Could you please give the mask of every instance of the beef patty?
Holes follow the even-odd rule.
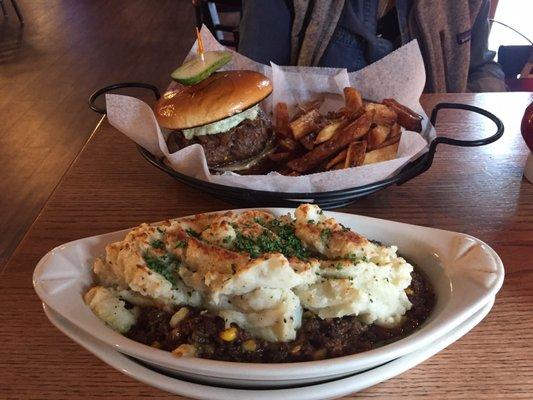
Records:
[[[263,151],[270,140],[272,136],[270,124],[265,119],[261,113],[255,120],[245,120],[237,126],[228,131],[223,133],[198,136],[191,139],[186,139],[181,131],[175,131],[170,134],[168,141],[168,145],[171,152],[176,151],[193,144],[198,143],[204,148],[207,163],[209,167],[219,166],[233,162],[245,160],[254,157]]]

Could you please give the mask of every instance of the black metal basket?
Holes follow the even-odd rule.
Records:
[[[208,182],[176,172],[164,163],[165,162],[138,145],[139,152],[151,164],[170,175],[179,181],[208,193],[227,202],[247,206],[287,206],[291,207],[298,203],[305,202],[314,203],[325,209],[329,209],[346,206],[361,197],[369,195],[395,184],[400,185],[416,177],[431,167],[437,147],[440,143],[454,146],[467,147],[482,146],[496,141],[503,135],[504,129],[502,121],[491,113],[481,108],[465,104],[451,103],[439,103],[432,109],[430,120],[434,126],[439,111],[443,109],[456,109],[469,111],[483,115],[495,123],[497,129],[495,133],[489,137],[475,140],[459,140],[441,136],[434,139],[429,145],[428,151],[407,164],[394,175],[378,182],[352,188],[325,192],[296,193],[255,190],[229,186]],[[101,95],[114,90],[133,87],[151,89],[157,100],[160,96],[159,90],[153,85],[143,83],[129,82],[107,86],[93,93],[89,99],[90,108],[98,113],[105,114],[106,110],[95,105],[95,101]]]

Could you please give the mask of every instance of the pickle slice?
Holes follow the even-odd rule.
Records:
[[[231,60],[232,56],[231,52],[227,51],[208,51],[204,53],[204,57],[203,61],[200,55],[196,55],[174,71],[171,75],[172,79],[184,85],[193,85],[207,78],[214,72],[226,64]]]

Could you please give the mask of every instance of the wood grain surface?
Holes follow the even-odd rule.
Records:
[[[489,399],[529,399],[533,397],[533,320],[531,312],[533,301],[533,186],[522,178],[522,169],[528,152],[520,136],[519,125],[523,110],[533,99],[531,93],[506,93],[502,94],[426,95],[421,99],[427,111],[438,101],[455,101],[478,105],[494,112],[505,122],[506,130],[503,138],[494,144],[479,148],[439,147],[433,167],[426,173],[402,186],[389,188],[340,210],[364,215],[468,233],[488,243],[500,254],[506,269],[506,280],[493,309],[486,319],[465,337],[417,367],[397,377],[348,398],[376,398]],[[227,209],[233,206],[178,183],[147,164],[128,140],[104,122],[85,146],[6,265],[0,280],[0,361],[0,399],[151,399],[176,397],[132,380],[106,365],[57,331],[45,318],[39,300],[33,291],[31,279],[34,266],[47,251],[64,242],[133,226],[142,222],[182,216],[194,213]],[[487,137],[494,128],[479,117],[460,112],[447,112],[442,114],[437,127],[438,133],[458,138]]]
[[[11,14],[9,19],[0,18],[0,160],[2,167],[2,176],[0,180],[0,267],[4,264],[43,206],[69,165],[79,152],[100,117],[87,107],[87,96],[94,90],[116,82],[133,81],[150,82],[162,87],[168,83],[168,74],[184,56],[194,41],[194,11],[190,0],[93,0],[89,1],[67,0],[23,0],[19,2],[26,21],[24,28],[20,27],[9,1],[4,1]]]

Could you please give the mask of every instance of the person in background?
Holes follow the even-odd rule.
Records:
[[[424,59],[426,70],[426,92],[468,92],[506,91],[503,72],[499,64],[493,61],[495,53],[488,50],[489,21],[488,17],[490,0],[268,0],[244,0],[240,32],[239,53],[267,65],[271,61],[280,65],[294,65],[332,67],[342,67],[355,71],[382,58],[410,40],[417,39]]]

